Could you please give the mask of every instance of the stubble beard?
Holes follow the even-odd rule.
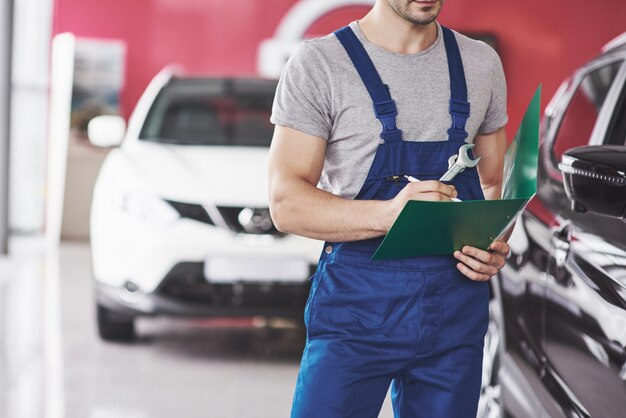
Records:
[[[425,26],[435,21],[439,14],[445,0],[439,0],[430,7],[416,7],[420,6],[411,0],[386,0],[390,7],[402,18],[414,24]]]

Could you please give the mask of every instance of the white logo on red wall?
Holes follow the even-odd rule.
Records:
[[[257,67],[259,75],[270,78],[278,78],[286,61],[304,38],[309,29],[319,20],[332,12],[348,7],[361,6],[371,7],[376,0],[301,0],[290,9],[278,25],[273,38],[263,40],[259,45]],[[348,23],[343,20],[337,24],[337,28]]]

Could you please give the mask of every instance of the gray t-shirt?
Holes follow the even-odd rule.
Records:
[[[322,174],[318,187],[339,196],[354,199],[365,180],[379,143],[382,126],[373,111],[371,98],[345,50],[333,33],[323,37],[304,41],[287,62],[279,80],[270,120],[274,124],[292,128],[328,141]],[[398,110],[397,125],[403,132],[403,140],[428,141],[447,140],[447,130],[452,126],[449,111],[450,87],[446,53],[440,25],[436,42],[425,50],[415,54],[401,54],[389,51],[369,42],[360,29],[357,21],[352,21],[350,26],[367,51],[384,83],[389,85],[391,96],[396,102]],[[496,52],[488,45],[455,32],[464,66],[471,112],[466,127],[469,134],[467,141],[471,143],[476,135],[494,132],[505,125],[508,119],[506,109],[506,84],[501,62]]]

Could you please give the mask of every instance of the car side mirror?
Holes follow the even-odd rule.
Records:
[[[579,212],[589,211],[608,216],[622,218],[626,218],[626,146],[601,145],[599,146],[586,146],[574,148],[565,152],[559,165],[564,181],[565,191],[572,204],[572,210]]]
[[[87,127],[87,131],[89,140],[93,145],[101,147],[112,147],[119,146],[124,138],[126,127],[125,121],[121,116],[111,115],[101,115],[90,120]]]

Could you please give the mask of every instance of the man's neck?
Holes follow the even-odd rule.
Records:
[[[413,54],[421,52],[431,46],[437,40],[437,27],[435,22],[425,25],[421,25],[413,23],[399,16],[394,10],[380,2],[376,2],[375,6],[363,18],[358,21],[360,29],[368,40],[372,43],[380,47],[396,53],[405,54]]]

